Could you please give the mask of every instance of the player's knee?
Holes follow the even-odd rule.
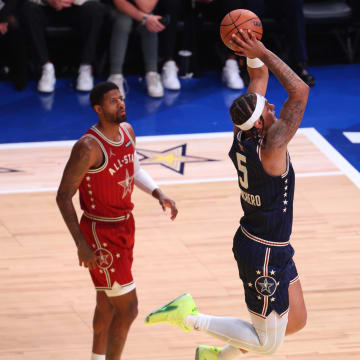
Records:
[[[307,320],[307,315],[306,308],[305,310],[296,316],[296,318],[293,318],[291,322],[289,322],[286,331],[286,335],[290,335],[295,333],[301,330],[306,326]]]
[[[266,355],[268,356],[272,355],[276,352],[283,342],[283,339],[268,339],[268,341],[261,346],[261,351],[260,351],[262,355]]]
[[[304,312],[298,320],[295,327],[294,332],[297,332],[301,330],[306,326],[307,320],[307,314],[306,309]]]
[[[138,307],[137,300],[136,302],[132,302],[129,306],[128,312],[129,314],[129,319],[132,323],[135,320],[138,315]]]
[[[127,304],[125,307],[116,308],[115,310],[115,314],[120,321],[126,323],[129,327],[134,320],[135,320],[138,315],[138,304],[136,299]]]

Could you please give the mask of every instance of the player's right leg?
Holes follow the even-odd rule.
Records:
[[[289,288],[289,309],[288,322],[286,331],[286,335],[290,335],[297,332],[302,329],[306,325],[307,317],[307,312],[303,295],[301,284],[299,278],[296,282],[290,283]]]

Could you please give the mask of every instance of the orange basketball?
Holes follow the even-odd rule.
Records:
[[[236,46],[229,43],[231,39],[232,35],[238,33],[240,29],[251,29],[254,33],[257,39],[261,40],[263,32],[262,24],[260,20],[256,14],[248,10],[242,9],[237,9],[228,13],[222,20],[220,26],[220,35],[222,40],[224,44],[232,50],[236,51]]]

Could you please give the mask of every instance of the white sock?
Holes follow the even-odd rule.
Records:
[[[185,320],[185,324],[190,328],[201,331],[207,330],[209,326],[212,316],[206,315],[200,313],[196,315],[188,315]]]
[[[106,355],[104,354],[98,354],[92,353],[91,355],[91,359],[89,360],[104,360],[106,359]]]
[[[218,355],[218,359],[221,360],[230,360],[234,359],[239,356],[243,354],[239,348],[234,347],[230,345],[225,345],[227,346],[223,347],[221,351]]]

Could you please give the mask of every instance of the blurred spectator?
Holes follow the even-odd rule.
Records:
[[[224,62],[222,70],[222,79],[227,87],[236,90],[244,88],[244,83],[240,75],[240,71],[237,58],[221,41],[219,36],[217,36],[217,43],[221,59]],[[194,0],[196,4],[196,12],[200,13],[200,16],[215,22],[216,24],[220,24],[221,21],[226,14],[231,11],[242,7],[241,5],[241,1],[237,0]]]
[[[288,63],[299,76],[310,86],[315,86],[315,78],[308,71],[306,67],[308,59],[306,44],[306,35],[305,22],[303,12],[303,0],[244,0],[244,8],[251,10],[258,15],[260,19],[267,17],[272,17],[284,24],[284,32],[287,37],[287,45],[289,49],[289,58]]]
[[[7,38],[9,44],[7,48],[3,42],[1,46],[2,57],[5,58],[5,49],[10,49],[7,60],[10,66],[10,74],[14,82],[15,88],[18,90],[22,90],[26,88],[27,82],[27,62],[24,38],[20,24],[18,14],[18,10],[21,5],[21,1],[17,0],[0,0],[0,38]]]
[[[184,18],[184,14],[191,12],[191,2],[188,0],[159,0],[158,4],[155,9],[155,13],[158,13],[163,16],[165,28],[159,35],[160,45],[160,52],[163,62],[161,77],[164,88],[171,90],[179,90],[181,86],[178,76],[178,67],[176,63],[177,53],[176,45],[177,43],[178,24],[180,20]]]
[[[79,30],[81,42],[81,54],[80,65],[77,79],[76,88],[79,91],[90,91],[93,87],[93,82],[92,65],[95,59],[96,48],[105,12],[104,6],[99,1],[77,0],[27,0],[24,4],[22,14],[24,22],[29,34],[36,61],[42,66],[42,72],[41,77],[38,83],[38,91],[46,93],[50,93],[54,91],[56,81],[54,64],[49,59],[45,30],[48,25],[69,25]]]
[[[115,8],[110,12],[113,19],[113,26],[110,47],[110,74],[108,81],[114,82],[118,86],[123,97],[125,97],[123,67],[130,33],[132,29],[134,21],[136,21],[136,30],[139,34],[141,38],[141,44],[145,67],[145,78],[148,95],[155,98],[163,97],[164,91],[157,68],[158,64],[158,33],[166,28],[160,21],[161,17],[152,13],[159,0],[136,0],[132,1],[122,0],[114,0]]]

